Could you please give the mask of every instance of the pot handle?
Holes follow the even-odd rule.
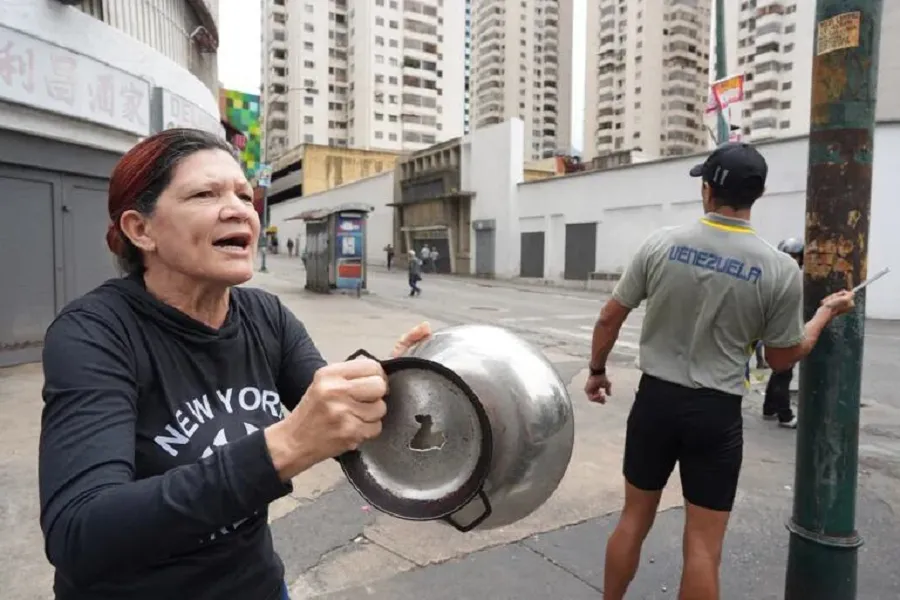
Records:
[[[359,349],[349,356],[345,361],[350,361],[360,357],[368,358],[374,360],[378,362],[383,362],[369,352],[363,349]]]
[[[492,507],[486,493],[481,488],[477,495],[483,506],[483,512],[476,518],[469,523],[464,525],[460,524],[452,517],[463,509],[455,513],[444,517],[444,521],[448,523],[460,532],[465,533],[472,531],[492,515]],[[465,504],[464,508],[470,504]]]

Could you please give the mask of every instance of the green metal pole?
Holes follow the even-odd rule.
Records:
[[[808,165],[804,275],[804,310],[809,319],[824,295],[854,286],[866,278],[871,197],[879,44],[883,0],[817,0]],[[863,544],[855,526],[860,398],[864,335],[865,291],[858,293],[856,310],[831,322],[801,367],[799,424],[797,442],[793,514],[788,526],[790,537],[785,594],[785,600],[854,600],[857,593],[857,549]]]
[[[716,46],[716,80],[727,78],[727,51],[725,43],[725,0],[716,0],[716,20],[715,24]],[[728,142],[730,135],[730,128],[725,116],[724,111],[720,108],[717,113],[718,144],[722,144]]]

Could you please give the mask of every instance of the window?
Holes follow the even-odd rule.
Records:
[[[304,42],[304,50],[309,51],[313,51],[314,47],[312,42]]]
[[[304,105],[309,106],[313,106],[314,100],[312,97],[306,96],[308,97],[304,97]]]
[[[390,133],[389,136],[389,140],[392,141],[397,141],[397,134],[395,133]]]
[[[315,68],[315,63],[312,61],[304,61],[304,68],[312,69]]]
[[[304,116],[304,124],[311,125],[314,123],[313,117],[308,115],[306,116]]]
[[[304,142],[307,143],[313,143],[314,137],[312,134],[305,134],[304,137]]]
[[[376,131],[374,136],[376,140],[377,139],[383,139],[383,132],[381,131]]]
[[[314,6],[311,4],[305,4],[304,8],[306,13],[313,13],[314,11]]]
[[[381,17],[376,17],[375,22],[376,26],[384,26],[384,19]]]
[[[304,24],[304,31],[311,33],[314,32],[314,28],[313,24],[309,23],[305,23],[307,24]]]
[[[384,115],[385,114],[376,112],[374,115],[376,121],[383,121],[384,119]]]

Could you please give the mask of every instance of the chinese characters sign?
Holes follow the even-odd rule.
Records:
[[[92,59],[0,26],[0,99],[82,119],[139,135],[147,135],[149,131],[150,101],[150,86],[146,81]]]
[[[223,127],[218,117],[210,114],[197,105],[163,88],[158,87],[153,89],[154,98],[153,102],[154,130],[159,131],[172,128],[191,128],[203,130],[224,136]]]

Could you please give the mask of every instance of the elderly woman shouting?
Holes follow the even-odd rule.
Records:
[[[119,599],[263,600],[287,598],[283,565],[274,550],[267,519],[267,504],[291,492],[291,478],[380,434],[387,380],[377,361],[359,360],[327,366],[301,322],[272,294],[238,285],[251,279],[260,225],[249,185],[227,142],[197,130],[175,129],[145,139],[122,157],[110,180],[108,243],[127,276],[111,280],[66,306],[46,332],[43,362],[45,380],[40,453],[41,520],[48,558],[56,568],[55,591],[57,599]],[[399,340],[395,353],[430,334],[424,323]]]

